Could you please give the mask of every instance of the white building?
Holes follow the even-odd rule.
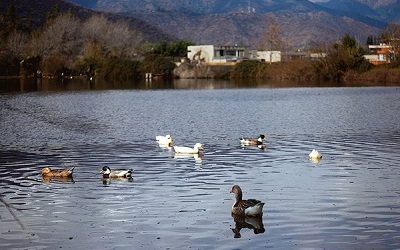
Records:
[[[203,45],[197,45],[195,46],[188,46],[187,55],[190,60],[195,60],[202,61],[206,63],[220,63],[237,62],[243,60],[245,57],[245,53],[246,51],[244,47],[238,46],[225,46]]]
[[[266,51],[250,50],[249,53],[249,59],[252,60],[257,60],[259,61],[272,63],[273,62],[281,62],[282,58],[281,55],[281,51]]]
[[[279,62],[282,60],[281,51],[268,51],[248,50],[247,48],[240,46],[225,46],[203,45],[196,45],[194,46],[188,46],[187,52],[187,56],[189,60],[195,60],[204,62],[210,64],[221,64],[234,63],[239,62],[245,60],[256,60],[264,62]]]

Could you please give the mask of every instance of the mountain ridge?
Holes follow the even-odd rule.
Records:
[[[345,34],[349,34],[357,38],[360,43],[365,43],[368,36],[379,35],[388,23],[400,17],[396,11],[398,7],[400,12],[400,0],[332,0],[321,2],[302,0],[179,0],[172,1],[167,0],[67,0],[69,2],[99,11],[121,15],[138,20],[152,27],[156,27],[155,32],[165,33],[170,37],[186,40],[190,40],[195,43],[232,44],[240,44],[254,47],[259,46],[268,25],[268,19],[272,17],[277,20],[281,30],[281,35],[290,47],[298,49],[336,41]],[[157,37],[154,33],[152,37]],[[160,35],[159,40],[163,39]]]

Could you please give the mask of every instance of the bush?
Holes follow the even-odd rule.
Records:
[[[1,52],[0,50],[0,76],[15,76],[19,75],[19,61],[16,59],[18,58],[13,57],[7,53],[5,52]]]
[[[231,74],[231,78],[239,79],[248,78],[262,78],[267,76],[264,74],[267,64],[257,61],[244,61],[235,65],[235,66]]]
[[[98,77],[108,80],[113,81],[123,81],[140,78],[140,62],[116,58],[107,58],[102,64],[98,70]]]
[[[152,54],[154,55],[148,55],[144,60],[141,69],[143,76],[145,73],[160,74],[166,77],[171,77],[173,71],[176,66],[169,58],[162,57]]]

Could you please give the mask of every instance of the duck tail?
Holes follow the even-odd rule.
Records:
[[[70,170],[68,171],[72,173],[75,167],[73,167],[69,169]]]

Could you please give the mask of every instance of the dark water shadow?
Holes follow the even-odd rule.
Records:
[[[50,177],[42,176],[42,179],[43,183],[47,184],[52,183],[70,184],[74,184],[75,182],[73,178],[74,177]]]
[[[246,229],[254,230],[253,231],[254,234],[262,234],[266,231],[263,222],[263,217],[261,216],[254,217],[242,216],[237,216],[232,214],[233,220],[234,218],[235,228],[231,228],[231,229],[234,234],[234,238],[241,238],[241,230],[245,228]]]

